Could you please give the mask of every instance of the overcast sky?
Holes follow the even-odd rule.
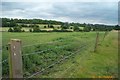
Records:
[[[10,2],[2,2],[2,17],[17,18],[30,18],[45,19],[49,19],[61,21],[68,22],[73,22],[86,23],[90,23],[97,24],[95,23],[110,24],[117,24],[118,19],[118,2],[116,1],[112,2],[113,1],[111,0],[111,2],[74,2],[75,1],[67,2],[48,2],[50,1],[42,2]]]

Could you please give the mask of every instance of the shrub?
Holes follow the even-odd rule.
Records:
[[[22,32],[21,28],[22,30],[22,28],[18,26],[16,27],[14,27],[13,30],[15,32]]]
[[[25,30],[22,30],[22,32],[25,32]]]
[[[73,31],[65,30],[58,30],[54,29],[53,32],[71,32]]]
[[[44,28],[47,28],[47,26],[44,26]]]
[[[74,30],[73,28],[74,31],[79,31],[79,27],[78,26],[74,26]]]
[[[32,29],[29,29],[29,32],[32,32]]]
[[[52,25],[50,25],[50,28],[54,28],[54,26]]]
[[[63,29],[68,29],[70,27],[69,23],[65,22],[67,23],[62,24],[61,27]]]
[[[91,31],[91,27],[85,26],[83,30],[86,32],[90,32]]]
[[[39,26],[36,26],[33,28],[33,32],[39,32],[40,31]]]
[[[10,27],[8,30],[8,32],[13,32],[13,29]]]

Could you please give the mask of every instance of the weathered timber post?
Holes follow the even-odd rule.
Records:
[[[17,39],[12,39],[9,43],[9,53],[10,51],[9,56],[9,66],[10,78],[23,78],[22,64],[22,60],[21,47],[21,40]]]
[[[103,42],[105,38],[108,32],[109,31],[105,31],[103,39]]]
[[[96,35],[96,39],[94,51],[95,53],[97,50],[99,39],[99,32],[95,33],[98,35]]]

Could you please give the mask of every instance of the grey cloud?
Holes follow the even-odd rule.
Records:
[[[102,22],[115,22],[113,23],[117,22],[117,4],[115,4],[115,5],[111,7],[110,5],[109,7],[106,5],[110,3],[105,4],[107,3],[73,3],[75,4],[65,3],[68,5],[64,6],[64,4],[59,4],[61,5],[57,4],[59,5],[56,4],[54,8],[55,8],[52,13],[55,14],[56,17],[58,17],[62,15],[63,16],[69,16],[74,22],[74,19],[80,19],[85,18],[83,19],[87,18],[86,19],[98,20]]]
[[[12,17],[17,16],[15,17],[20,16],[24,18],[37,18],[50,19],[54,19],[58,20],[62,18],[64,18],[67,20],[64,20],[70,22],[68,21],[82,22],[80,23],[84,22],[93,23],[91,22],[98,23],[115,24],[117,24],[117,16],[118,18],[117,14],[118,10],[117,9],[117,5],[116,1],[115,3],[108,2],[104,3],[96,2],[77,2],[79,3],[73,2],[75,3],[69,2],[63,2],[47,3],[43,2],[45,3],[40,2],[42,3],[29,3],[23,2],[25,3],[19,2],[20,3],[16,2],[18,3],[12,2],[4,2],[2,3],[3,13],[4,13],[3,16],[8,16]]]

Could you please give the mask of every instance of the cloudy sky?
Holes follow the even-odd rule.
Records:
[[[105,24],[117,24],[118,19],[118,3],[117,1],[113,2],[112,1],[110,2],[78,2],[73,1],[65,2],[33,2],[9,2],[5,1],[7,2],[2,2],[2,17],[17,18],[29,18],[46,19],[50,19],[59,21],[70,22],[88,23],[92,23],[94,24],[98,23]]]

